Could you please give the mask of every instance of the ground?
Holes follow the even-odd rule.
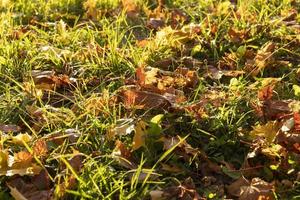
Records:
[[[240,0],[234,1],[206,0],[53,0],[0,0],[0,173],[0,199],[34,200],[61,199],[150,199],[155,200],[170,199],[236,199],[245,200],[300,199],[300,34],[300,0]]]

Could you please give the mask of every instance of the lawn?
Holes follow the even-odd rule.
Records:
[[[105,199],[193,200],[226,199],[253,200],[300,199],[300,0],[294,0],[82,0],[0,0],[0,200]]]

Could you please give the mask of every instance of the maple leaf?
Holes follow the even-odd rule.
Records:
[[[254,129],[250,132],[250,137],[253,139],[260,137],[261,137],[265,138],[268,143],[271,144],[274,140],[279,129],[278,123],[275,121],[270,121],[263,125],[258,125],[252,128]]]

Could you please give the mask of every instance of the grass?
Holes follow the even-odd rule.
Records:
[[[264,137],[255,139],[248,137],[258,124],[262,125],[275,120],[281,127],[288,119],[284,117],[270,117],[268,113],[259,114],[258,107],[269,100],[267,96],[259,97],[266,87],[272,87],[272,101],[300,100],[295,88],[299,83],[299,4],[298,0],[246,1],[223,1],[169,0],[164,2],[162,11],[158,9],[160,4],[153,0],[142,1],[138,0],[94,0],[33,0],[0,0],[0,125],[12,125],[14,128],[0,128],[1,138],[0,171],[9,171],[6,161],[8,154],[24,166],[30,166],[34,163],[42,168],[41,173],[22,176],[18,173],[11,176],[5,175],[0,176],[0,199],[13,199],[14,195],[8,186],[13,186],[29,199],[36,199],[38,194],[51,194],[54,199],[152,199],[154,191],[164,193],[166,199],[212,199],[237,198],[227,187],[242,176],[250,181],[256,177],[273,184],[277,199],[299,199],[299,155],[298,140],[292,144],[283,144],[274,139],[273,143],[267,145]],[[138,84],[136,69],[142,67],[158,67],[162,73],[176,73],[177,68],[183,67],[197,74],[196,84],[191,87],[182,86],[175,77],[172,89],[184,94],[186,100],[169,108],[128,108],[123,100],[122,91]],[[174,28],[149,28],[150,18],[162,17],[165,24]],[[37,180],[44,183],[40,188],[31,189],[36,195],[32,198],[24,188],[37,184]],[[17,152],[30,152],[30,163],[24,158],[16,158]],[[31,136],[30,140],[22,139],[19,143],[13,138],[22,133]],[[276,47],[269,52],[261,50],[270,42]],[[44,141],[46,146],[36,150],[38,141]],[[225,75],[229,72],[243,71],[243,75]],[[24,180],[24,185],[20,188],[13,180]],[[274,145],[279,145],[285,153],[275,150]],[[140,138],[142,147],[134,148]],[[250,152],[256,152],[255,158],[249,158]],[[266,139],[269,131],[264,129],[263,133]],[[112,130],[114,138],[107,137]],[[122,127],[120,122],[130,122]],[[198,102],[202,102],[199,107],[194,105]],[[175,11],[181,13],[175,17]]]

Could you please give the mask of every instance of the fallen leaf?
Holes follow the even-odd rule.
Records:
[[[165,23],[163,19],[159,18],[150,18],[148,21],[146,26],[150,29],[156,30],[156,31],[165,26]]]
[[[8,168],[8,162],[9,156],[7,150],[0,150],[0,171],[5,170]]]
[[[270,121],[263,125],[258,125],[252,128],[254,129],[250,132],[250,136],[252,139],[256,139],[257,137],[261,137],[265,138],[268,143],[271,144],[274,140],[276,136],[277,132],[278,134],[279,128],[278,123],[275,121]]]
[[[135,127],[135,133],[133,138],[132,149],[134,151],[145,145],[145,139],[147,132],[146,127],[146,123],[142,120],[138,122]]]
[[[274,60],[273,55],[273,53],[275,49],[275,44],[272,42],[268,42],[258,51],[256,56],[254,59],[254,65],[251,70],[250,73],[251,75],[256,76],[263,70]]]
[[[121,1],[122,3],[123,8],[126,12],[127,16],[131,18],[135,18],[138,17],[139,11],[139,9],[137,5],[135,0],[123,0]]]
[[[68,160],[68,161],[70,165],[73,169],[76,172],[80,172],[81,168],[82,170],[83,164],[83,158],[79,151],[75,150],[73,150],[72,156],[73,157]]]
[[[184,11],[177,8],[176,8],[171,11],[171,26],[173,29],[177,29],[178,28],[182,25],[189,21],[189,17],[188,16]]]
[[[32,148],[33,154],[34,155],[38,157],[43,157],[47,155],[48,151],[48,147],[46,141],[42,139],[38,139],[40,140],[37,140],[34,144]]]
[[[125,145],[119,140],[117,140],[115,144],[115,148],[112,153],[112,155],[119,163],[122,166],[129,169],[136,169],[136,164],[134,163],[131,151],[127,149]]]
[[[230,185],[226,187],[227,191],[230,195],[238,197],[238,195],[239,197],[242,191],[241,188],[245,186],[249,186],[250,184],[250,183],[245,177],[241,176],[241,177],[232,183]]]
[[[26,181],[19,177],[18,178],[14,178],[14,179],[9,181],[7,184],[11,191],[11,195],[17,200],[49,200],[53,199],[53,191],[50,189],[43,190],[39,190],[34,184],[30,182],[31,183],[24,182]]]
[[[272,98],[273,94],[273,90],[275,85],[270,85],[268,86],[267,86],[258,91],[258,97],[260,101],[264,101],[269,100]]]
[[[133,119],[119,119],[118,121],[117,119],[116,125],[112,128],[109,129],[106,135],[106,136],[108,140],[112,140],[116,137],[114,136],[122,136],[127,135],[131,133],[135,130],[135,126],[134,121]]]
[[[239,200],[251,200],[258,199],[256,200],[262,199],[271,200],[275,199],[274,192],[274,185],[270,183],[264,181],[259,178],[253,178],[249,186],[242,186],[239,198]]]
[[[263,103],[262,109],[263,115],[266,119],[273,119],[271,120],[278,119],[285,115],[291,114],[292,112],[292,110],[291,105],[292,101],[286,100],[268,100],[264,102]]]
[[[128,89],[121,91],[121,97],[126,108],[129,109],[151,109],[155,108],[166,109],[171,108],[172,104],[167,98],[161,95],[155,93],[144,91],[140,91],[136,89]]]
[[[8,124],[0,124],[0,131],[6,133],[12,132],[14,133],[19,132],[21,131],[21,127],[17,126],[18,125]]]
[[[16,153],[12,156],[8,155],[9,154],[4,151],[2,151],[0,155],[1,166],[0,167],[0,176],[3,175],[8,176],[12,176],[17,174],[22,176],[25,175],[32,175],[39,174],[42,168],[34,163],[33,162],[33,158],[31,154],[29,152],[23,151]]]
[[[18,134],[17,136],[13,136],[12,139],[12,143],[20,145],[23,145],[23,142],[26,143],[30,142],[32,138],[29,134],[25,133],[26,134]]]
[[[233,43],[241,43],[248,39],[249,35],[249,31],[245,30],[237,30],[233,28],[230,28],[228,32],[228,35],[230,39]]]
[[[294,113],[293,120],[294,118],[294,128],[296,131],[300,131],[300,114],[298,113]]]
[[[29,152],[25,151],[21,151],[19,152],[14,154],[14,159],[12,163],[11,164],[11,168],[18,169],[30,167],[32,164],[33,157]]]
[[[10,193],[12,196],[13,198],[14,196],[15,200],[29,200],[21,194],[17,189],[8,185],[9,189],[11,190]]]

